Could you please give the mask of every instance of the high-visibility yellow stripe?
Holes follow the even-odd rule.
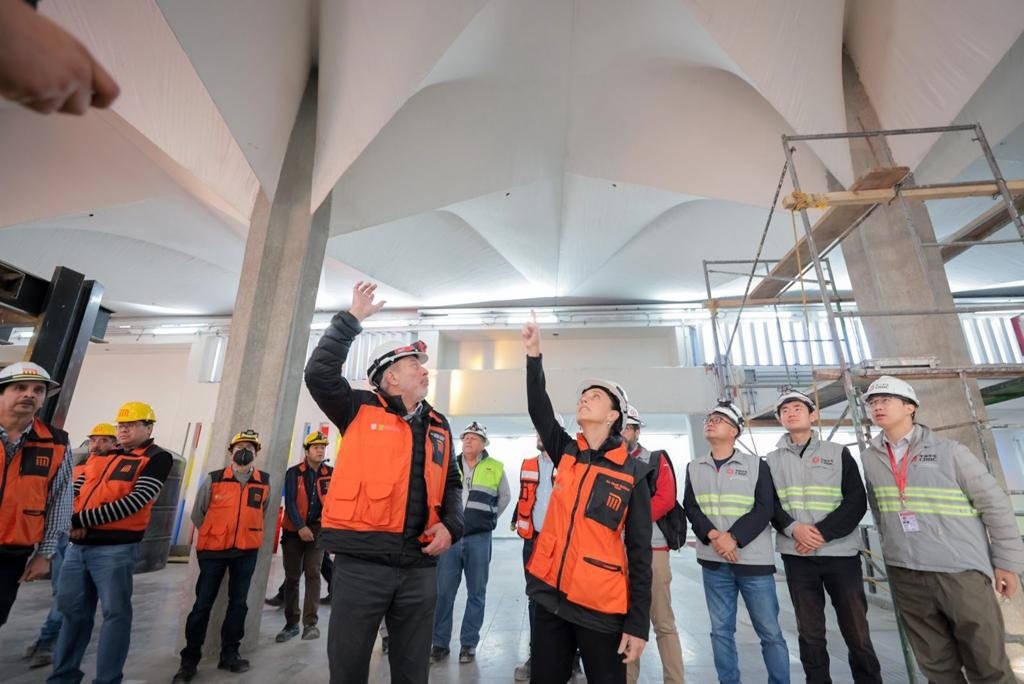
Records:
[[[706,515],[720,515],[741,516],[750,512],[750,508],[731,507],[711,505],[707,507],[701,506],[702,511]]]
[[[969,500],[960,488],[946,488],[924,487],[908,486],[905,491],[908,497],[913,496],[926,499],[947,500],[968,502]],[[877,497],[899,497],[899,492],[898,487],[892,486],[882,486],[873,488]]]
[[[829,494],[841,495],[841,487],[822,486],[812,485],[805,486],[793,485],[794,486],[785,487],[777,490],[781,496],[784,493],[802,493],[818,495]]]
[[[752,496],[725,494],[703,494],[696,496],[698,503],[711,502],[728,502],[744,504],[752,504],[756,498]]]
[[[907,508],[916,514],[919,513],[927,513],[941,516],[964,517],[978,517],[979,513],[975,509],[967,507],[938,507],[933,504],[926,504],[922,503],[912,504],[908,501]],[[887,502],[879,502],[879,511],[893,513],[903,510],[898,502],[885,501]]]
[[[791,503],[786,506],[787,511],[798,510],[834,511],[840,502],[820,502],[806,501],[801,503]]]

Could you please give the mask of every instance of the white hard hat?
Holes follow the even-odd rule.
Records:
[[[368,381],[376,388],[380,388],[379,383],[384,370],[398,360],[407,356],[415,355],[421,363],[425,363],[428,359],[426,352],[427,346],[421,339],[411,343],[393,341],[384,343],[376,347],[371,356],[372,361],[367,371]]]
[[[869,401],[872,396],[883,395],[890,395],[904,398],[912,402],[916,406],[920,406],[920,404],[915,391],[911,385],[905,381],[893,376],[881,376],[871,383],[867,390],[863,395],[865,402]]]
[[[783,405],[791,401],[798,401],[806,405],[809,411],[813,413],[816,409],[814,401],[807,395],[795,389],[786,389],[780,395],[775,406],[775,414],[778,418]]]
[[[475,434],[484,440],[484,446],[489,445],[489,441],[486,427],[474,421],[463,430],[460,435],[460,439],[464,437],[468,434]]]
[[[733,403],[727,400],[721,400],[718,404],[707,413],[707,418],[716,413],[725,417],[738,429],[740,434],[742,433],[745,421],[741,412]]]
[[[638,411],[632,404],[627,406],[626,415],[626,421],[625,423],[627,426],[632,425],[638,427],[643,427],[647,424],[642,420]]]
[[[586,378],[578,387],[577,392],[580,396],[587,390],[593,387],[598,387],[606,391],[611,397],[613,401],[613,408],[619,412],[620,416],[618,424],[619,431],[624,427],[626,419],[626,410],[629,405],[628,397],[624,389],[616,382],[609,380],[597,378]]]
[[[54,389],[60,386],[56,381],[52,380],[48,372],[36,363],[23,361],[11,364],[0,370],[0,385],[10,384],[16,382],[35,381],[42,382],[47,385],[49,389]]]

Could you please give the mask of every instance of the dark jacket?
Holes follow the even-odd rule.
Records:
[[[424,477],[425,445],[428,422],[433,421],[451,433],[446,417],[433,410],[424,400],[416,414],[408,420],[412,433],[411,470],[404,531],[401,535],[384,532],[360,532],[322,528],[318,538],[321,547],[329,551],[387,565],[406,567],[436,565],[436,558],[422,553],[423,544],[417,538],[423,533],[427,518],[427,495]],[[312,398],[343,435],[362,405],[380,406],[379,395],[385,399],[388,411],[404,417],[406,412],[401,398],[370,391],[353,389],[342,374],[342,368],[354,338],[362,329],[357,319],[348,312],[339,312],[332,320],[312,354],[305,368],[305,381]],[[454,440],[450,440],[449,466],[440,515],[441,520],[455,541],[463,535],[462,484],[454,453]]]
[[[649,634],[652,573],[651,537],[652,531],[650,493],[646,479],[651,467],[636,459],[628,459],[626,464],[635,469],[634,482],[624,528],[624,542],[628,562],[629,604],[626,615],[601,612],[589,609],[568,601],[563,593],[528,573],[527,578],[527,592],[532,599],[549,611],[572,623],[601,632],[614,633],[624,632],[647,640]],[[568,447],[577,443],[557,422],[551,402],[547,394],[541,358],[527,357],[527,394],[529,414],[546,451],[557,468]],[[577,459],[598,462],[604,459],[604,453],[619,446],[623,440],[620,436],[612,435],[600,448],[581,451]]]

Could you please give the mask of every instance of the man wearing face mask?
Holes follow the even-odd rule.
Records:
[[[264,538],[264,514],[269,498],[269,475],[254,468],[253,462],[261,446],[258,433],[251,429],[239,432],[230,441],[228,451],[232,463],[223,469],[210,472],[204,479],[196,496],[191,517],[198,531],[196,550],[200,572],[196,586],[196,600],[186,622],[186,646],[181,652],[181,664],[173,682],[188,682],[195,676],[202,653],[211,611],[226,572],[229,577],[228,604],[221,630],[221,651],[218,668],[237,673],[247,672],[250,664],[238,654],[248,607],[246,601],[259,550]]]

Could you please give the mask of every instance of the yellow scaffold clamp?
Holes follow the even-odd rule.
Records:
[[[798,211],[808,209],[824,209],[828,207],[827,197],[825,195],[816,193],[805,193],[801,191],[794,191],[783,198],[783,207],[788,210],[793,211]]]

